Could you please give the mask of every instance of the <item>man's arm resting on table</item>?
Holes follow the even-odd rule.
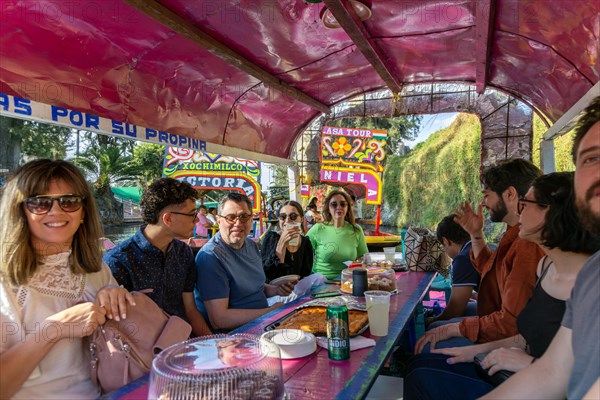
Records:
[[[215,329],[231,330],[239,327],[281,306],[283,303],[277,303],[270,307],[259,309],[233,309],[229,308],[229,298],[226,298],[210,300],[204,301],[204,305],[208,313],[211,324]]]
[[[193,333],[197,336],[201,336],[213,334],[210,329],[204,318],[197,308],[195,303],[194,296],[193,292],[183,292],[182,296],[185,312],[188,319],[192,328]]]
[[[539,360],[514,375],[493,391],[481,399],[531,399],[536,398],[553,399],[565,399],[567,386],[573,367],[574,361],[571,342],[572,338],[572,330],[561,326],[546,352]]]
[[[464,314],[473,290],[473,286],[453,286],[451,292],[450,299],[446,307],[443,312],[439,315],[431,319],[431,322],[442,320],[448,320],[452,318],[458,317],[462,317]]]

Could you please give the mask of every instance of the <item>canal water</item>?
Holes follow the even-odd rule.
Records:
[[[125,224],[117,226],[115,225],[107,225],[103,226],[104,236],[109,239],[115,244],[117,244],[126,239],[134,235],[141,224],[136,223],[134,224]]]

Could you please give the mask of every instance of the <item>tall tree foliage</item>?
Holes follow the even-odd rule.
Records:
[[[138,181],[141,186],[148,186],[153,181],[161,177],[165,151],[165,146],[151,143],[141,143],[133,148],[132,166],[139,172]]]
[[[102,195],[108,193],[111,187],[115,182],[136,180],[140,173],[132,161],[132,156],[125,152],[121,146],[113,144],[105,146],[88,147],[79,157],[76,157],[71,160],[88,174],[88,178],[92,181],[98,194]]]
[[[14,168],[14,164],[20,162],[24,155],[37,158],[64,159],[70,144],[71,129],[67,128],[30,121],[15,119],[7,117],[0,117],[0,136],[2,143],[2,150],[0,153],[2,156],[2,164],[9,164]]]

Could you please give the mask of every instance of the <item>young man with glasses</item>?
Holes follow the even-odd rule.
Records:
[[[472,246],[470,256],[474,267],[481,276],[478,296],[476,317],[468,317],[456,323],[447,324],[427,331],[415,346],[415,353],[420,353],[428,343],[433,347],[448,347],[469,345],[475,343],[484,343],[517,335],[516,318],[531,296],[536,279],[536,269],[539,261],[543,256],[542,250],[536,245],[519,237],[518,209],[519,197],[524,196],[534,179],[541,176],[541,171],[529,161],[517,159],[502,162],[485,170],[481,177],[483,198],[476,213],[468,202],[463,203],[460,209],[455,212],[455,219],[470,236]],[[483,230],[484,221],[483,208],[487,208],[492,222],[503,222],[508,226],[496,250],[492,251],[485,241]]]
[[[232,330],[281,306],[281,302],[269,307],[266,298],[277,295],[288,296],[295,285],[289,282],[282,283],[277,286],[267,284],[258,245],[248,238],[252,224],[252,204],[246,195],[231,191],[220,200],[217,220],[219,231],[200,251],[196,257],[196,266],[198,273],[195,293],[197,306],[206,314],[214,330],[223,331]]]
[[[267,232],[262,242],[261,251],[263,266],[266,276],[269,281],[283,276],[295,274],[301,277],[305,277],[311,274],[313,263],[313,249],[309,239],[303,236],[304,231],[303,226],[303,213],[301,205],[297,202],[292,200],[288,200],[282,204],[278,212],[279,226],[279,230],[271,230]]]
[[[560,327],[548,349],[539,360],[517,373],[509,380],[487,395],[485,399],[518,399],[533,398],[556,399],[600,399],[600,346],[598,340],[600,329],[600,250],[590,257],[579,272]],[[573,146],[573,158],[576,168],[574,183],[577,207],[582,223],[586,229],[600,239],[600,97],[596,97],[586,109],[579,119]]]
[[[196,336],[211,334],[210,329],[195,305],[193,292],[196,281],[196,272],[192,249],[178,238],[188,238],[192,235],[198,212],[196,206],[197,192],[188,183],[169,178],[163,178],[155,181],[143,192],[140,205],[144,223],[134,236],[124,241],[106,253],[103,259],[111,269],[116,280],[131,292],[146,289],[154,289],[147,295],[169,314],[179,316],[190,323]]]

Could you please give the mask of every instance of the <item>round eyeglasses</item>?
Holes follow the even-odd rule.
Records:
[[[288,216],[291,221],[296,221],[296,220],[299,216],[300,215],[296,213],[284,214],[286,213],[280,213],[279,215],[279,219],[282,221],[284,221],[288,218]]]

